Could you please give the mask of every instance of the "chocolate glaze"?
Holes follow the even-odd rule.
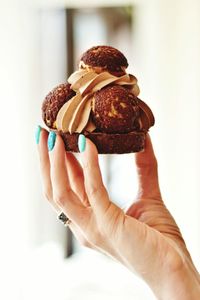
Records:
[[[126,57],[118,50],[112,47],[108,46],[95,46],[86,51],[82,56],[80,60],[84,62],[84,64],[89,66],[92,67],[101,67],[111,72],[121,72],[122,74],[122,67],[128,68],[128,63]]]
[[[53,89],[45,98],[42,105],[42,117],[46,125],[50,128],[56,128],[55,123],[58,112],[63,105],[65,103],[75,95],[74,91],[70,89],[70,84],[68,83],[63,83],[65,84],[61,84]]]
[[[139,110],[137,97],[136,97],[127,89],[121,86],[117,85],[109,86],[102,89],[94,94],[92,114],[92,118],[94,123],[98,131],[109,133],[124,133],[131,132],[134,128],[134,122],[138,115]]]

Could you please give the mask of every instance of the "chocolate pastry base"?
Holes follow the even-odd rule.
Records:
[[[96,132],[91,133],[87,132],[84,132],[85,137],[90,139],[96,146],[99,154],[118,154],[138,152],[142,151],[144,149],[146,133],[133,131],[128,133],[118,134],[112,134]],[[65,146],[66,151],[79,152],[78,145],[78,141],[79,133],[75,133],[71,134],[67,133],[59,132],[63,139]]]

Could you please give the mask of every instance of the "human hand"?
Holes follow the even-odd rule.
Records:
[[[57,134],[55,145],[52,151],[48,151],[47,145],[48,133],[43,129],[40,136],[39,150],[43,183],[46,197],[58,212],[63,211],[71,220],[70,227],[79,241],[86,246],[94,248],[114,258],[139,275],[147,282],[159,299],[199,299],[200,291],[198,274],[193,264],[177,225],[165,206],[162,200],[158,182],[157,164],[149,136],[147,137],[146,148],[144,152],[135,155],[139,182],[139,189],[137,199],[126,213],[110,201],[108,193],[104,187],[98,162],[98,155],[95,147],[90,140],[86,140],[86,150],[81,154],[82,168],[72,153],[65,153],[64,145],[61,137]]]

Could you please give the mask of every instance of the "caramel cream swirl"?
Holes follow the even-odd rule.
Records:
[[[71,89],[73,89],[76,93],[76,95],[63,105],[59,111],[56,120],[56,125],[57,129],[71,134],[75,132],[81,133],[84,129],[90,132],[94,131],[96,127],[92,122],[90,118],[90,114],[92,106],[92,101],[94,93],[98,91],[104,87],[110,84],[116,84],[125,86],[129,86],[133,94],[137,97],[140,91],[138,86],[136,77],[130,74],[126,74],[120,77],[117,77],[107,72],[97,73],[92,70],[86,70],[80,69],[72,74],[68,79],[68,81],[71,85]]]

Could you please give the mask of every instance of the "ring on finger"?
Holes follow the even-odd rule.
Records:
[[[62,211],[58,216],[58,219],[65,225],[63,226],[67,226],[66,227],[70,225],[71,221]]]

